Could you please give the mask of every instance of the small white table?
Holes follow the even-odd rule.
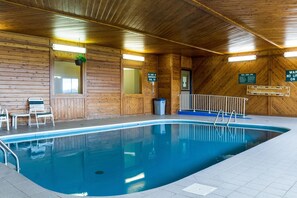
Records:
[[[17,121],[18,117],[28,117],[30,121],[30,114],[28,113],[10,113],[10,115],[12,118],[12,127],[15,129],[17,129]],[[28,123],[30,123],[29,121]]]

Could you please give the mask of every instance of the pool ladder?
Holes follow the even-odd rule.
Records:
[[[8,153],[11,153],[14,158],[15,158],[16,164],[16,170],[19,174],[20,170],[19,160],[16,154],[1,140],[0,141],[0,148],[3,152],[4,158],[4,163],[7,167],[8,163]]]
[[[222,122],[224,122],[224,114],[225,114],[223,110],[221,109],[217,114],[216,118],[214,122],[214,126],[216,126],[216,124],[219,118],[220,114],[222,115]],[[234,109],[231,113],[229,118],[226,124],[228,126],[229,126],[233,113],[234,115],[234,122],[236,122],[237,116],[237,114],[235,110]]]

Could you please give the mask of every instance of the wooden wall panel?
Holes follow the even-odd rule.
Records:
[[[166,100],[166,114],[175,114],[179,108],[179,99],[178,95],[180,94],[180,83],[181,57],[178,55],[173,54],[169,54],[167,55],[160,55],[159,58],[159,65],[158,69],[159,77],[159,97],[167,99]]]
[[[181,86],[180,88],[181,80],[181,57],[178,55],[173,55],[172,58],[172,76],[171,95],[171,114],[176,114],[179,109],[179,95],[181,91]]]
[[[125,115],[129,115],[144,114],[144,100],[142,94],[125,94],[125,97],[123,97],[123,101],[124,105],[123,106],[123,114]]]
[[[121,103],[121,72],[120,68],[121,55],[120,50],[109,48],[92,45],[87,45],[87,58],[86,79],[87,87],[86,110],[86,114],[87,118],[91,118],[114,117],[120,115]]]
[[[122,87],[122,115],[143,114],[153,114],[153,98],[158,97],[158,82],[156,82],[152,85],[148,80],[147,76],[148,72],[153,72],[158,73],[158,60],[158,56],[154,55],[135,54],[130,52],[122,51],[122,53],[133,54],[142,56],[146,57],[144,62],[139,61],[135,61],[122,59],[122,69],[126,67],[131,68],[139,69],[141,71],[142,87],[142,93],[133,95],[131,94],[124,94],[124,87]],[[124,78],[121,82],[123,83]]]
[[[285,82],[285,78],[286,70],[297,70],[297,59],[295,58],[285,58],[282,54],[271,56],[271,85],[288,86],[290,87],[290,97],[271,97],[271,115],[282,116],[297,116],[297,107],[296,103],[297,99],[297,82]]]
[[[85,94],[82,94],[86,91],[85,90],[84,73],[86,65],[85,63],[82,67],[82,89],[83,93],[79,94],[57,94],[57,96],[54,92],[54,83],[51,84],[51,105],[54,111],[55,119],[58,120],[67,120],[84,119],[85,117]],[[60,60],[74,63],[74,61],[78,53],[51,50],[51,78],[52,82],[54,82],[54,79],[53,79],[55,67],[54,66],[54,60]],[[83,47],[83,45],[82,44],[63,41],[57,40],[51,40],[51,46],[53,43],[74,46],[79,46]]]
[[[256,85],[268,85],[268,70],[269,58],[264,56],[259,58],[255,61],[239,62],[229,63],[226,56],[213,56],[215,57],[197,58],[193,58],[193,88],[194,93],[199,94],[223,95],[230,96],[246,97],[249,99],[247,105],[247,113],[252,114],[259,114],[266,115],[268,112],[268,100],[266,96],[246,96],[246,85],[238,84],[238,73],[256,73],[257,77]]]
[[[192,57],[182,56],[181,57],[181,68],[184,69],[191,70],[192,68]]]
[[[28,109],[27,99],[30,97],[42,97],[47,105],[49,104],[50,93],[49,92],[49,84],[50,80],[49,75],[49,39],[37,37],[16,34],[4,32],[0,32],[1,41],[0,48],[0,105],[8,109],[9,112],[16,112],[14,113],[26,112]]]
[[[295,104],[297,100],[297,84],[293,82],[285,82],[285,78],[286,70],[297,70],[297,58],[285,58],[283,55],[284,50],[272,50],[274,51],[259,52],[257,55],[257,60],[255,61],[240,62],[228,63],[227,56],[220,56],[201,58],[193,58],[193,69],[194,93],[234,96],[245,97],[249,99],[247,103],[247,113],[250,114],[269,115],[280,116],[297,116],[297,107]],[[262,96],[256,96],[246,95],[246,85],[238,84],[238,73],[256,73],[257,77],[257,85],[289,86],[291,90],[291,94],[290,97]]]
[[[147,114],[152,114],[154,113],[153,108],[153,98],[157,98],[158,96],[158,82],[159,78],[158,73],[158,56],[154,55],[146,55],[145,58],[145,62],[143,72],[143,86],[144,106],[144,113]],[[147,76],[148,72],[153,72],[157,73],[157,82],[153,83],[148,82]]]
[[[121,100],[122,104],[121,109],[121,114],[123,115],[144,114],[144,93],[143,95],[145,85],[144,74],[144,68],[145,63],[146,62],[123,59],[121,61],[122,78],[121,81],[122,84],[121,89]],[[130,68],[137,69],[140,71],[141,81],[141,93],[137,94],[126,94],[124,90],[124,68]],[[131,54],[130,52],[122,51],[122,54]],[[132,54],[142,56],[141,54],[136,54],[132,53]]]
[[[158,77],[158,83],[159,81],[158,88],[158,96],[161,98],[165,98],[166,100],[166,114],[170,114],[171,112],[171,86],[172,76],[171,63],[172,55],[168,54],[170,55],[160,55],[159,58]]]
[[[85,104],[85,99],[82,97],[58,97],[60,98],[56,98],[52,99],[52,105],[55,117],[55,119],[60,120],[66,120],[81,119],[85,118],[84,111],[85,113],[85,108],[84,110]]]

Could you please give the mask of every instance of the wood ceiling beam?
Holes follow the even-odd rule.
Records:
[[[129,32],[140,35],[144,35],[152,38],[159,39],[164,41],[169,42],[180,45],[196,49],[204,51],[218,55],[223,55],[223,53],[211,50],[193,45],[177,41],[165,38],[155,35],[141,31],[130,28],[114,25],[102,22],[97,21],[93,19],[88,18],[77,15],[59,11],[49,10],[51,9],[46,9],[35,7],[29,6],[24,4],[12,2],[8,0],[0,0],[0,2],[2,2],[18,6],[21,6],[25,8],[35,9],[35,10],[47,12],[52,14],[56,14],[61,16],[76,19],[81,20],[86,22],[90,22],[106,26]]]
[[[251,29],[240,24],[234,21],[222,14],[203,4],[197,0],[182,0],[184,1],[192,5],[193,5],[199,9],[200,9],[222,20],[243,30],[257,37],[262,39],[267,42],[275,46],[280,49],[284,49],[281,46],[270,40],[264,36],[256,32]]]

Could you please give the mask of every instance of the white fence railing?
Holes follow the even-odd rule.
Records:
[[[245,116],[246,104],[246,103],[248,99],[243,97],[238,97],[224,96],[214,95],[192,94],[181,94],[179,95],[180,105],[180,111],[185,110],[191,110],[195,112],[196,110],[203,111],[214,112],[218,112],[222,110],[227,114],[231,114],[233,110],[234,111],[239,115]]]

